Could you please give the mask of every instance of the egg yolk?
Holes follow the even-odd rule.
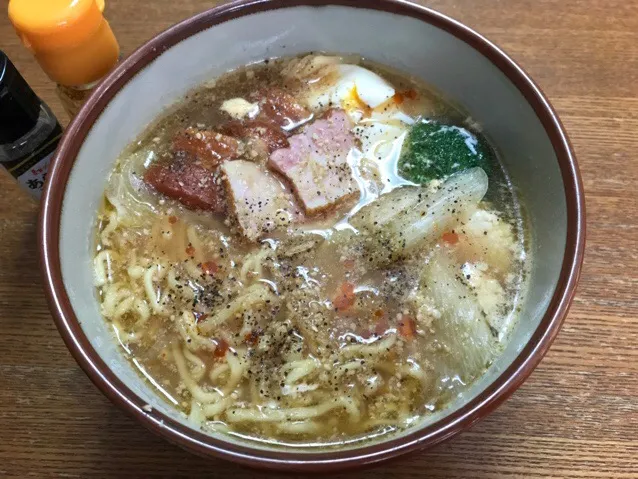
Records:
[[[347,111],[357,110],[362,112],[364,117],[370,117],[372,110],[359,96],[356,85],[349,91],[349,93],[344,99],[342,103],[343,104],[343,108]]]

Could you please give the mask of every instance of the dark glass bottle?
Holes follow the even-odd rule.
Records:
[[[0,165],[4,168],[30,193],[36,198],[40,199],[49,164],[62,134],[62,128],[49,108],[32,90],[5,54],[0,51]]]

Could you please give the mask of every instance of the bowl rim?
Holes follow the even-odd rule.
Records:
[[[46,297],[56,325],[70,352],[94,384],[115,404],[132,415],[148,429],[171,442],[201,456],[222,458],[253,467],[310,472],[327,472],[375,463],[419,449],[431,447],[467,429],[491,412],[516,390],[531,373],[545,354],[558,333],[575,293],[584,255],[585,239],[585,208],[583,188],[575,156],[566,133],[553,108],[540,89],[524,70],[499,48],[477,32],[457,21],[434,10],[402,0],[241,0],[215,7],[186,19],[162,32],[138,48],[106,77],[90,97],[66,130],[50,167],[41,206],[38,236]],[[73,310],[62,279],[59,250],[61,210],[67,182],[78,153],[87,135],[107,104],[126,83],[164,51],[198,32],[230,20],[251,14],[299,6],[343,6],[381,11],[415,18],[448,32],[481,53],[504,73],[531,105],[542,124],[556,153],[566,194],[567,232],[564,258],[556,290],[544,315],[529,341],[512,362],[483,392],[457,410],[432,424],[417,429],[403,436],[379,443],[343,450],[328,450],[320,452],[296,452],[288,450],[263,450],[218,439],[186,426],[156,410],[148,411],[144,409],[146,402],[127,387],[103,361],[87,339]]]

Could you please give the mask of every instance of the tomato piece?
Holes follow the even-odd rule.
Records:
[[[217,273],[219,269],[218,264],[213,261],[209,261],[202,264],[201,268],[204,273],[208,275],[213,275]]]
[[[348,259],[343,261],[343,266],[346,271],[351,271],[354,269],[355,265],[355,261],[352,259]]]
[[[195,253],[195,248],[191,245],[189,244],[185,250],[186,254],[189,256],[193,256]]]
[[[217,342],[217,346],[213,354],[215,358],[221,358],[225,356],[227,351],[229,350],[229,344],[223,339],[216,339],[215,341]]]
[[[253,330],[245,335],[245,342],[249,345],[255,345],[258,341],[261,334],[261,331],[257,330]]]
[[[356,299],[354,291],[354,285],[348,282],[344,282],[339,288],[335,297],[333,300],[333,305],[337,311],[344,311],[348,309],[354,305]]]
[[[193,312],[193,314],[195,318],[196,324],[198,324],[203,321],[208,317],[208,314],[203,313],[199,312]]]
[[[378,319],[378,320],[375,326],[374,333],[377,336],[383,336],[389,328],[389,324],[387,319],[383,316]]]
[[[175,216],[169,216],[168,218],[168,222],[171,224],[175,224],[178,220],[179,219]]]
[[[412,317],[407,315],[403,315],[401,320],[398,323],[398,331],[401,336],[409,340],[413,339],[416,335],[416,323]]]
[[[447,244],[451,246],[456,245],[459,241],[459,235],[456,233],[452,231],[453,232],[445,232],[441,237],[442,241]]]

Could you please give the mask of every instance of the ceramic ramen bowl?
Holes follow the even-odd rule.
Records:
[[[255,0],[224,5],[194,16],[159,34],[127,58],[104,80],[68,128],[51,168],[41,211],[40,236],[46,292],[59,331],[77,362],[105,395],[150,430],[192,452],[264,468],[306,471],[329,471],[379,462],[414,450],[427,448],[454,436],[491,412],[520,386],[544,356],[558,332],[574,294],[583,257],[585,225],[583,191],[577,165],[562,125],[545,97],[529,76],[496,46],[467,27],[436,12],[401,1],[383,0]],[[310,51],[353,53],[419,77],[465,108],[497,146],[522,202],[529,221],[532,263],[529,292],[522,306],[520,320],[505,351],[471,389],[419,425],[379,440],[327,449],[288,448],[202,432],[158,396],[126,360],[100,312],[92,277],[93,235],[97,212],[108,176],[119,153],[170,105],[195,86],[230,70],[269,57],[289,56]]]

